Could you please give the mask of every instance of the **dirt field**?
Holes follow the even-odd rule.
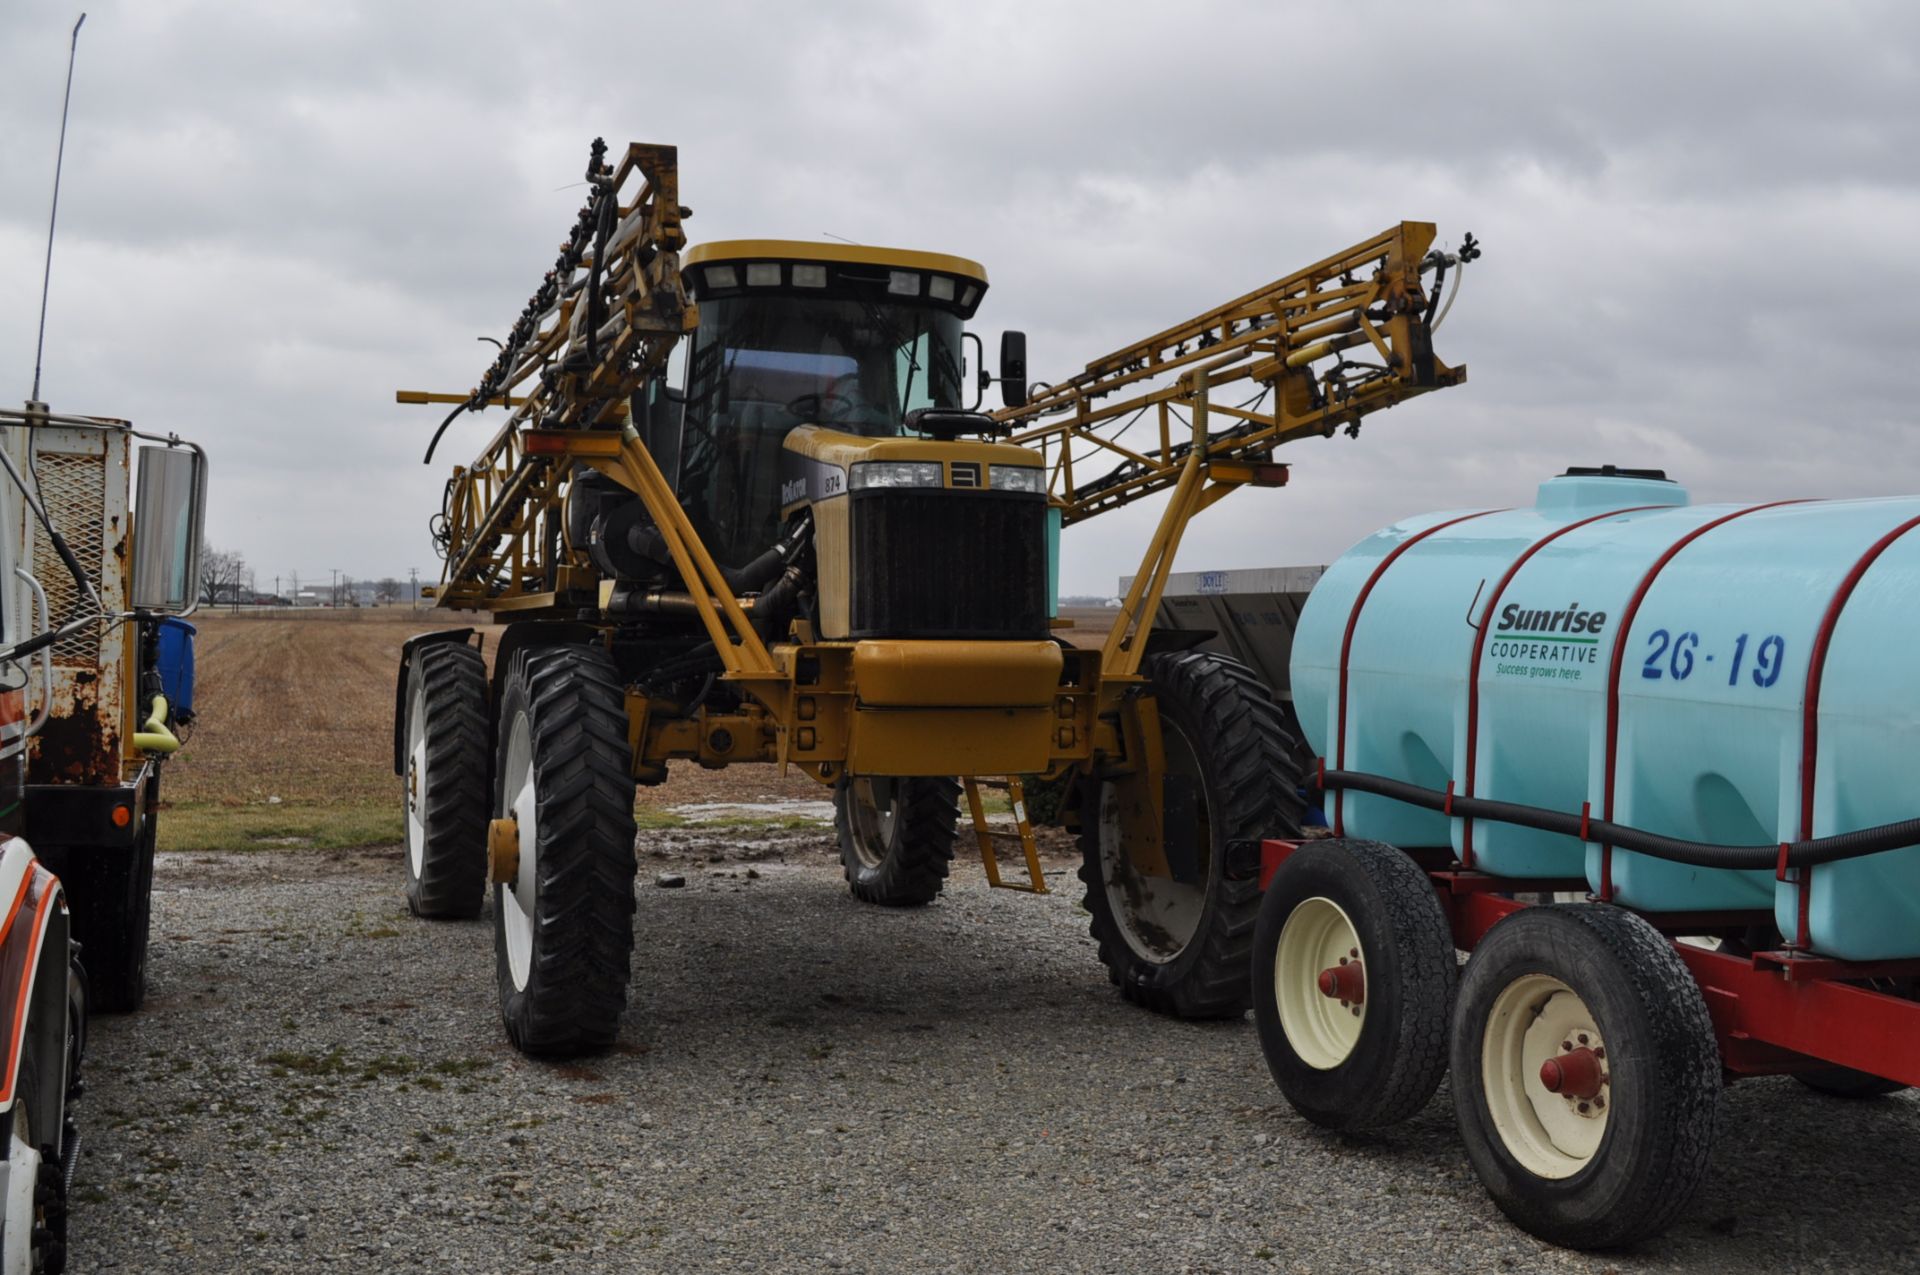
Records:
[[[402,808],[392,766],[394,687],[401,644],[412,634],[470,622],[487,631],[486,621],[429,611],[370,609],[285,615],[198,615],[196,722],[186,748],[167,765],[165,795],[170,807],[160,822],[161,849],[185,850],[305,847],[335,849],[396,843],[402,836]],[[640,790],[639,802],[658,823],[671,806],[820,799],[819,785],[795,771],[783,779],[772,766],[745,766],[714,772],[677,764],[667,785]]]
[[[395,678],[401,645],[411,634],[472,623],[483,630],[490,658],[495,639],[487,618],[401,609],[365,609],[284,614],[198,614],[196,723],[183,751],[167,765],[160,847],[171,851],[279,848],[343,849],[396,843],[402,837],[402,808],[391,762]],[[773,766],[739,766],[716,772],[677,762],[668,783],[638,792],[643,818],[654,825],[674,822],[674,807],[820,800],[826,794],[798,771],[782,777]],[[1109,610],[1074,610],[1062,635],[1082,646],[1099,643],[1112,620]]]

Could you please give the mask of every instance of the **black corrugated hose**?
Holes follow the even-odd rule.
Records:
[[[1321,788],[1369,793],[1436,812],[1539,829],[1695,867],[1743,870],[1773,870],[1781,866],[1781,845],[1731,846],[1668,837],[1609,821],[1513,803],[1450,794],[1382,776],[1342,770],[1326,770],[1318,781]],[[1786,843],[1785,866],[1790,868],[1818,866],[1920,844],[1920,817],[1820,838]]]

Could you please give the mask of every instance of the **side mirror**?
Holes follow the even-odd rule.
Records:
[[[1015,408],[1025,406],[1028,400],[1026,338],[1024,332],[1008,330],[1002,333],[999,360],[999,377],[1003,402],[1006,407]]]
[[[182,447],[144,446],[139,449],[137,500],[134,517],[134,564],[131,601],[135,609],[174,615],[190,614],[198,602],[206,481],[206,459],[200,448],[188,445]]]

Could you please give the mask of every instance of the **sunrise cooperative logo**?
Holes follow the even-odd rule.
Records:
[[[1583,610],[1577,602],[1562,609],[1548,610],[1528,609],[1517,603],[1508,604],[1501,611],[1490,653],[1495,658],[1516,659],[1558,664],[1589,665],[1597,662],[1598,637],[1608,618],[1606,612]]]

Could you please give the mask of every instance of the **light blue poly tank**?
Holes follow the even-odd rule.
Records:
[[[1677,838],[1730,845],[1778,844],[1920,815],[1913,777],[1920,762],[1920,665],[1908,653],[1920,609],[1920,529],[1920,498],[1692,507],[1683,488],[1651,473],[1576,470],[1542,484],[1533,508],[1432,514],[1404,521],[1361,542],[1328,569],[1304,606],[1291,657],[1293,699],[1309,742],[1330,767],[1383,775],[1440,790],[1603,818]],[[1647,911],[1772,910],[1784,935],[1798,935],[1800,884],[1775,882],[1774,872],[1698,869],[1530,829],[1458,819],[1367,794],[1343,793],[1328,808],[1347,834],[1407,846],[1449,846],[1478,869],[1518,878],[1586,877],[1591,890]],[[1920,956],[1920,848],[1819,867],[1808,874],[1807,939],[1816,950],[1857,961]],[[1815,759],[1810,814],[1802,810],[1811,657],[1837,597],[1812,726]],[[1340,726],[1342,651],[1345,656],[1345,725]]]

